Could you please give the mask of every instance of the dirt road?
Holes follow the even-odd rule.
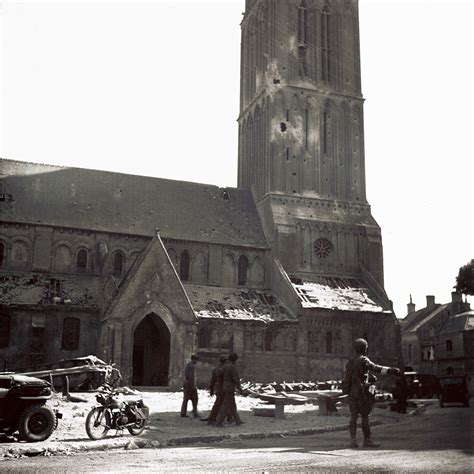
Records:
[[[0,463],[0,471],[5,472],[111,472],[254,472],[329,472],[335,470],[345,472],[357,471],[371,472],[473,472],[473,408],[453,407],[441,409],[435,406],[420,415],[406,418],[398,423],[373,427],[373,437],[382,442],[382,447],[377,449],[348,449],[348,434],[344,432],[327,433],[323,435],[274,439],[250,440],[215,445],[177,448],[146,449],[129,451],[113,451],[65,456],[26,458],[6,460]]]

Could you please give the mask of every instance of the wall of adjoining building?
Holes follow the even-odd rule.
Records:
[[[38,306],[33,309],[27,308],[22,309],[0,308],[0,319],[8,318],[10,327],[8,343],[5,347],[0,347],[0,359],[1,369],[11,370],[24,369],[42,364],[52,363],[62,359],[67,359],[96,353],[99,329],[99,317],[98,312],[81,309],[64,308],[52,306]],[[67,328],[65,321],[73,319],[75,334],[66,334]]]

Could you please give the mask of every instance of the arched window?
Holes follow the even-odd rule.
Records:
[[[26,268],[28,261],[28,250],[27,246],[24,242],[20,241],[13,242],[11,253],[11,264],[16,268]]]
[[[303,78],[307,76],[307,51],[308,47],[307,36],[307,8],[306,1],[302,0],[298,8],[298,51],[299,71],[299,75]]]
[[[66,317],[63,321],[62,347],[62,350],[76,350],[79,348],[80,332],[80,319],[72,317]]]
[[[246,285],[247,281],[248,270],[249,264],[248,259],[246,256],[242,255],[239,257],[238,264],[238,286],[242,286]]]
[[[10,337],[11,316],[6,314],[0,314],[0,348],[5,348],[9,347]]]
[[[123,273],[123,255],[121,252],[117,252],[114,254],[113,263],[113,273],[112,271],[113,276],[117,277],[121,277]]]
[[[187,250],[185,250],[181,253],[180,260],[180,277],[182,281],[188,281],[190,276],[190,259],[189,254]]]
[[[328,331],[326,334],[326,352],[327,354],[331,354],[333,351],[333,337],[332,332]]]
[[[329,9],[327,5],[322,9],[321,20],[321,45],[322,63],[321,67],[322,81],[327,84],[331,83],[330,82],[331,53],[330,34],[330,20]]]
[[[57,247],[55,254],[54,266],[56,271],[61,272],[67,273],[71,271],[71,265],[72,261],[71,250],[65,245],[61,245]]]
[[[83,249],[80,249],[77,254],[76,269],[78,273],[85,273],[87,270],[88,257],[87,250]]]
[[[0,267],[1,267],[5,266],[6,254],[6,250],[5,246],[3,242],[0,242]]]

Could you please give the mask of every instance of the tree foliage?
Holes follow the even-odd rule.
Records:
[[[459,292],[468,295],[474,295],[474,259],[467,264],[461,267],[459,270],[458,276],[456,278],[456,284],[455,289]]]

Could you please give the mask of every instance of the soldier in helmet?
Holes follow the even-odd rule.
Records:
[[[358,444],[356,439],[357,419],[359,414],[361,415],[362,425],[362,429],[364,437],[364,447],[377,447],[381,444],[375,442],[371,439],[371,435],[369,421],[369,415],[372,409],[373,399],[369,389],[371,385],[370,371],[377,372],[383,374],[391,374],[398,375],[400,372],[398,368],[380,366],[375,364],[366,356],[368,348],[368,342],[364,339],[358,339],[354,341],[355,357],[349,360],[346,366],[346,375],[343,384],[343,392],[349,396],[349,405],[351,416],[349,427],[352,448],[357,448]]]

